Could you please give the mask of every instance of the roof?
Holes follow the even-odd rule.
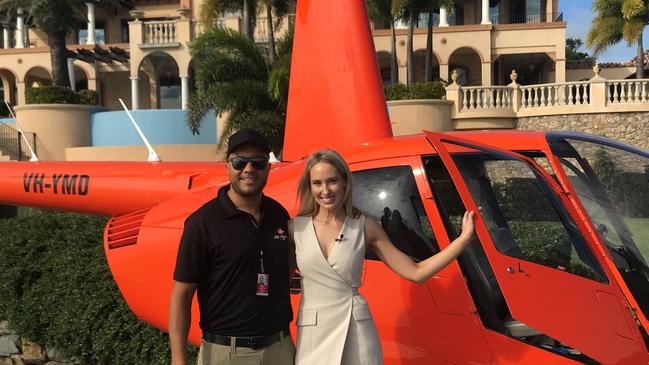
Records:
[[[638,56],[634,57],[628,61],[624,62],[614,62],[602,63],[598,65],[603,68],[626,67],[636,67],[636,61],[637,57]],[[647,67],[649,66],[649,50],[643,52],[643,62],[646,68]]]

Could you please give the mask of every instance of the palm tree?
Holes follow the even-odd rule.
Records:
[[[433,49],[433,34],[432,30],[433,26],[433,19],[434,11],[438,10],[442,7],[449,10],[453,10],[454,0],[428,0],[426,4],[424,4],[423,11],[428,11],[427,33],[426,50],[425,73],[425,82],[432,82],[432,71]]]
[[[594,55],[597,56],[610,46],[620,42],[624,39],[629,46],[635,43],[637,44],[636,69],[636,78],[644,78],[644,62],[643,39],[642,35],[644,28],[649,22],[649,5],[646,0],[595,0],[592,6],[593,10],[596,14],[586,40],[586,44],[589,48],[593,48]]]
[[[67,65],[68,51],[66,47],[66,36],[73,31],[78,19],[83,17],[82,9],[85,8],[85,1],[77,0],[0,0],[0,9],[12,15],[16,13],[18,8],[22,8],[26,13],[30,15],[35,27],[39,29],[47,35],[47,39],[50,50],[53,84],[59,86],[70,86],[70,82]],[[106,7],[119,7],[124,6],[125,2],[118,0],[103,0],[99,1],[95,1],[98,5]]]
[[[275,153],[281,149],[286,112],[286,104],[288,93],[288,79],[290,67],[290,56],[292,44],[292,31],[283,39],[278,42],[278,56],[274,63],[270,64],[251,39],[233,30],[216,27],[210,27],[192,43],[191,51],[196,63],[196,91],[189,100],[188,124],[193,133],[197,133],[202,119],[211,110],[217,110],[220,114],[226,112],[230,115],[220,136],[219,147],[233,131],[245,127],[255,128],[268,138]]]
[[[416,21],[421,13],[428,13],[427,39],[426,60],[426,69],[427,77],[426,81],[432,81],[432,26],[433,28],[432,16],[433,12],[441,6],[451,10],[455,0],[408,0],[405,9],[404,17],[408,19],[409,26],[408,27],[407,54],[407,82],[410,86],[414,81],[414,52],[413,48],[414,26]]]
[[[265,7],[268,39],[268,57],[271,63],[273,62],[276,54],[274,31],[276,27],[273,24],[273,14],[277,22],[276,26],[280,25],[283,18],[286,17],[289,11],[289,0],[261,0],[261,4]]]
[[[370,18],[382,20],[390,24],[391,36],[390,68],[391,72],[390,84],[396,84],[399,82],[398,75],[398,65],[396,51],[396,39],[395,22],[399,20],[402,17],[405,4],[406,4],[407,0],[368,0],[366,1]]]
[[[242,17],[242,29],[241,33],[249,39],[254,39],[254,29],[256,25],[257,7],[257,0],[210,0],[205,2],[201,5],[200,12],[200,16],[203,23],[207,25],[213,25],[216,20],[229,12],[234,12],[241,11]]]

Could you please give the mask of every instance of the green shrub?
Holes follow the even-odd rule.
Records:
[[[403,84],[395,84],[386,86],[384,90],[386,98],[386,100],[399,100],[422,99],[442,99],[445,95],[445,85],[441,82],[434,82],[430,83],[412,83],[409,88]]]
[[[58,86],[46,86],[38,88],[29,88],[25,91],[26,101],[27,104],[75,104],[78,102],[78,98],[70,88]]]
[[[145,324],[131,313],[111,276],[104,254],[101,238],[106,219],[101,217],[33,210],[28,210],[26,214],[21,214],[15,218],[0,220],[0,318],[5,318],[20,335],[36,342],[61,349],[81,364],[96,364],[100,362],[114,364],[167,364],[169,360],[168,335]]]
[[[530,178],[507,178],[502,182],[493,182],[493,189],[501,210],[506,218],[521,221],[554,221],[558,218],[555,211],[547,199],[538,199],[539,196],[543,195],[536,179]]]
[[[628,172],[619,171],[616,167],[615,163],[606,150],[602,149],[596,151],[593,164],[593,168],[601,182],[611,194],[611,197],[621,212],[625,217],[640,218],[649,217],[649,199],[645,198],[649,195],[649,184],[647,184],[647,178],[644,173]]]
[[[78,92],[72,91],[69,87],[53,86],[46,86],[38,88],[30,88],[25,90],[26,104],[74,104],[97,105],[99,101],[97,92],[93,90],[82,90]]]
[[[445,96],[445,90],[444,85],[440,82],[435,82],[431,83],[413,83],[410,87],[410,99],[442,99],[443,96]]]
[[[97,92],[93,90],[80,90],[78,93],[80,101],[80,104],[89,105],[97,105],[99,102],[99,97]]]
[[[402,84],[399,83],[395,84],[386,86],[384,90],[385,94],[386,100],[400,100],[407,99],[408,91],[407,85]]]

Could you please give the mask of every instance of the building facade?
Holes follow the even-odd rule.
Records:
[[[184,109],[192,89],[193,65],[188,45],[204,28],[198,19],[202,1],[178,0],[135,0],[123,2],[125,7],[106,9],[92,2],[86,3],[87,21],[79,20],[74,33],[68,36],[67,43],[75,58],[68,60],[74,89],[92,89],[98,91],[101,105],[113,110],[119,109],[118,98],[123,98],[132,109]],[[510,71],[517,68],[522,85],[565,81],[565,23],[558,11],[558,0],[457,0],[453,9],[442,9],[433,14],[433,74],[435,79],[447,81],[452,70],[458,72],[462,85],[506,85]],[[0,52],[0,95],[12,105],[24,105],[25,88],[51,84],[51,68],[46,36],[29,25],[29,14],[17,13],[11,21],[3,23],[2,48]],[[378,60],[384,80],[390,77],[390,25],[372,20]],[[414,33],[414,60],[416,81],[424,81],[427,13],[418,18]],[[406,50],[407,26],[402,22],[397,25],[397,54],[400,82],[406,82]],[[262,47],[267,41],[265,12],[259,12],[254,38]],[[240,30],[242,21],[238,13],[219,19],[220,25]],[[277,33],[281,35],[287,27],[290,16]]]

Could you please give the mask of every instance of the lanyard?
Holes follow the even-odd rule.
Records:
[[[261,274],[265,274],[263,255],[264,255],[263,248],[261,242],[259,238],[260,229],[259,225],[256,221],[253,216],[246,212],[241,212],[246,215],[249,219],[255,233],[255,242],[256,242],[259,249],[260,255],[260,267],[259,269]]]

